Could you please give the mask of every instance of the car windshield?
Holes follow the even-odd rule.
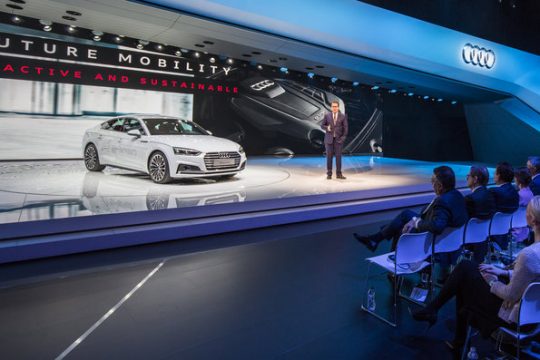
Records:
[[[181,119],[169,118],[147,118],[143,120],[147,127],[151,135],[208,135],[208,132],[193,122]]]

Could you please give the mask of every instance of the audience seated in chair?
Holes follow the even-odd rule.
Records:
[[[467,186],[471,189],[471,193],[465,196],[465,201],[469,218],[490,219],[496,211],[495,202],[493,195],[490,191],[487,190],[486,186],[489,180],[489,173],[487,167],[472,166],[467,177]]]
[[[437,313],[442,306],[455,297],[456,301],[456,315],[457,323],[453,341],[447,344],[458,354],[466,339],[467,317],[462,309],[476,309],[483,314],[484,321],[476,322],[475,326],[484,334],[489,334],[500,326],[516,323],[519,310],[519,302],[524,291],[530,283],[540,281],[540,195],[532,199],[527,208],[527,223],[534,229],[535,241],[532,245],[522,250],[518,256],[513,270],[504,270],[488,264],[479,265],[473,261],[466,260],[459,263],[452,273],[436,298],[423,309],[413,312],[412,315],[415,320],[429,322],[431,325],[437,321]]]
[[[529,186],[532,192],[535,196],[540,194],[540,157],[538,156],[530,156],[527,162],[527,168],[529,169],[532,179],[532,180]]]
[[[448,227],[459,227],[465,224],[468,219],[465,205],[465,201],[461,193],[455,189],[455,175],[453,170],[447,166],[441,166],[433,169],[432,182],[433,188],[436,195],[432,202],[427,206],[418,214],[410,210],[404,210],[389,224],[376,234],[365,236],[355,233],[355,238],[371,250],[375,251],[379,243],[385,239],[392,239],[392,250],[395,250],[397,241],[402,233],[417,232],[423,232],[428,231],[436,235],[441,234],[444,229]]]
[[[522,167],[515,170],[515,181],[518,188],[519,200],[519,207],[526,207],[534,195],[533,194],[528,185],[531,183],[531,176],[528,167]],[[529,235],[529,231],[527,227],[521,228],[515,228],[515,226],[512,230],[512,236],[516,242],[521,242],[525,240]]]
[[[467,184],[471,191],[465,198],[466,205],[469,218],[475,218],[483,220],[491,219],[496,211],[495,200],[492,193],[486,187],[489,180],[489,173],[487,167],[476,166],[472,166],[467,177]],[[481,242],[467,246],[467,249],[472,251],[474,255],[474,259],[479,262],[482,262],[487,253],[488,249],[487,241],[485,242]]]
[[[519,194],[512,184],[514,177],[514,171],[511,165],[506,162],[502,162],[497,165],[494,178],[496,185],[488,190],[494,195],[496,210],[498,212],[510,214],[516,211],[519,206]],[[490,237],[491,241],[497,243],[501,249],[508,249],[508,235],[497,235]]]

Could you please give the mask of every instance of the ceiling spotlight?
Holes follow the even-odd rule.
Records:
[[[425,100],[429,99],[429,95],[428,97],[427,95],[422,98]]]
[[[181,57],[182,55],[182,51],[181,50],[177,50],[176,52],[175,50],[175,54],[177,57]]]
[[[159,51],[163,50],[163,46],[164,45],[158,44],[154,47]]]
[[[199,58],[201,56],[199,52],[194,52],[193,56],[196,58]]]
[[[231,65],[235,62],[234,61],[232,58],[228,58],[226,62],[227,62],[227,64]]]
[[[414,93],[412,92],[410,92],[407,94],[409,97],[414,96]]]
[[[73,25],[69,25],[66,30],[67,30],[67,32],[72,34],[76,32],[77,31],[77,27]]]
[[[216,62],[216,59],[213,57],[212,56],[209,60],[209,62],[213,64],[214,63]]]
[[[52,30],[52,22],[48,20],[39,20],[39,22],[42,26],[43,24],[43,30],[48,32]]]
[[[104,33],[103,32],[94,30],[95,31],[92,31],[93,36],[93,40],[95,41],[99,41],[101,40]]]
[[[397,92],[397,90],[396,89],[393,89],[389,90],[389,93],[393,93],[392,94]]]
[[[281,66],[280,71],[284,73],[288,73],[288,68],[284,67],[282,67]]]
[[[371,90],[378,90],[380,87],[376,85],[372,87],[371,86]]]
[[[336,77],[332,77],[331,80],[332,83],[336,83],[338,79]]]
[[[115,42],[119,43],[123,41],[123,38],[126,36],[122,35],[118,35],[114,37]]]
[[[263,70],[263,66],[259,64],[258,66],[257,64],[257,69],[259,70]]]
[[[457,101],[453,100],[454,101],[451,101],[452,106],[453,105],[457,104]]]
[[[311,79],[313,79],[315,75],[313,72],[309,72],[308,74],[307,72],[307,76]]]
[[[18,24],[22,22],[23,20],[19,16],[15,15],[14,14],[11,18],[11,21],[16,24]]]
[[[357,85],[358,87],[359,83],[360,82],[357,81],[353,82],[352,86],[356,87]]]
[[[437,102],[441,102],[444,100],[442,98],[438,98],[437,101]]]
[[[138,39],[138,43],[136,47],[137,49],[142,50],[144,47],[145,46],[149,44],[149,41],[140,39],[139,41]]]

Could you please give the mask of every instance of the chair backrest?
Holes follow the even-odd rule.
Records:
[[[468,222],[465,229],[464,239],[463,243],[466,244],[480,243],[486,241],[489,234],[491,219],[482,220],[477,218],[471,218]]]
[[[452,252],[456,251],[460,249],[463,243],[464,232],[465,230],[465,225],[458,228],[450,227],[445,229],[440,235],[436,235],[434,243],[434,253],[441,253]]]
[[[496,212],[491,221],[490,229],[489,234],[492,235],[504,235],[508,234],[511,228],[512,213],[506,213]]]
[[[428,232],[424,232],[422,233],[410,233],[402,234],[399,239],[396,248],[396,264],[407,264],[419,262],[424,260],[431,256],[432,250],[432,234]]]
[[[535,282],[528,285],[528,286],[524,292],[521,300],[518,325],[523,326],[521,325],[540,323],[540,282]]]
[[[520,207],[513,213],[512,218],[511,227],[514,228],[518,228],[525,227],[527,226],[526,213],[526,207]]]

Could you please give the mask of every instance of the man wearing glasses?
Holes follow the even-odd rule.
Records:
[[[461,193],[455,189],[455,175],[452,169],[447,166],[441,166],[434,169],[431,181],[436,196],[428,206],[424,207],[420,214],[408,209],[404,210],[378,232],[367,236],[357,233],[353,234],[355,238],[372,252],[376,250],[380,242],[386,239],[392,240],[392,250],[396,249],[397,242],[401,234],[413,232],[423,232],[427,231],[437,235],[441,234],[444,229],[448,227],[459,227],[465,224],[468,219],[465,200]]]
[[[325,137],[324,141],[326,150],[327,166],[327,178],[329,181],[332,177],[332,166],[333,158],[335,155],[336,161],[336,174],[337,179],[347,179],[343,175],[341,170],[342,160],[341,162],[343,144],[348,134],[348,120],[346,114],[342,114],[339,110],[339,102],[333,101],[331,104],[331,112],[326,114],[321,125],[322,129],[325,130]]]

